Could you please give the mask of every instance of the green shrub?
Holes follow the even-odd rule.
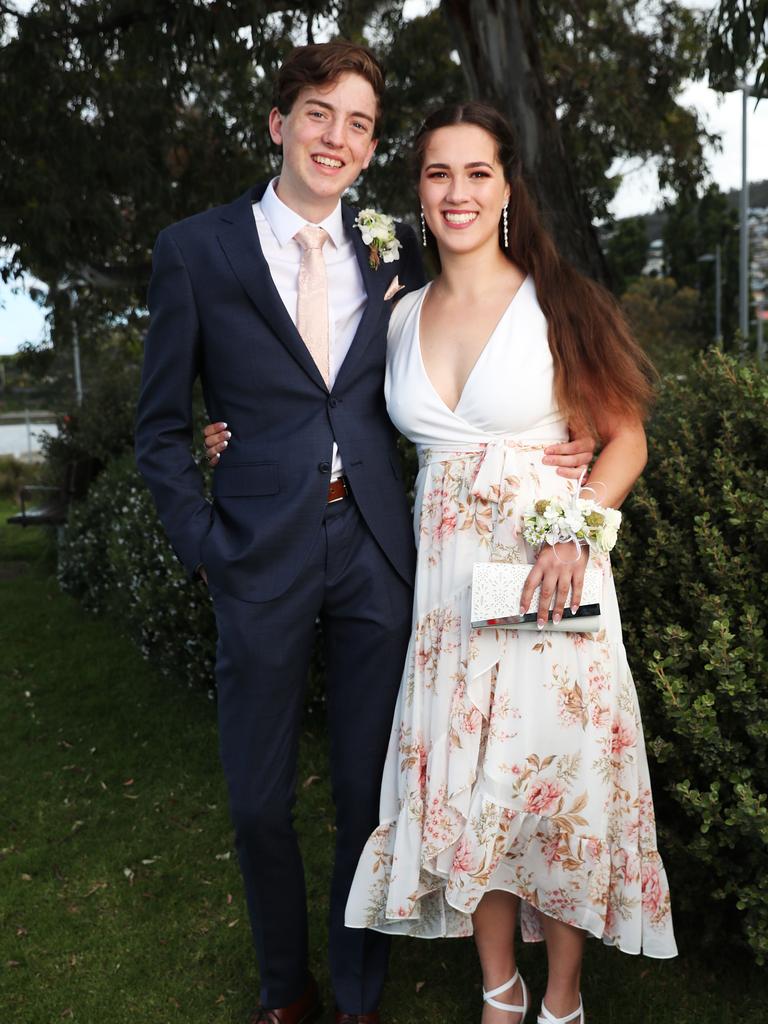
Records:
[[[202,584],[190,583],[167,542],[150,496],[129,454],[112,462],[91,485],[86,500],[73,504],[59,549],[59,582],[64,590],[78,597],[92,612],[112,614],[125,625],[146,658],[166,674],[171,674],[192,685],[212,687],[215,644],[215,626],[209,598]]]
[[[649,464],[629,502],[615,561],[627,646],[638,686],[650,756],[656,761],[653,773],[663,852],[671,878],[674,906],[697,928],[700,939],[722,944],[727,937],[741,936],[761,963],[768,953],[768,759],[768,646],[765,605],[768,572],[768,376],[752,367],[741,366],[713,349],[696,361],[686,379],[665,378],[649,430]]]
[[[139,382],[139,367],[130,362],[120,365],[113,361],[103,368],[103,373],[93,380],[81,407],[75,411],[59,415],[57,419],[58,432],[43,439],[47,478],[59,485],[67,484],[79,498],[84,497],[92,480],[114,459],[133,449],[133,434],[136,398]]]
[[[90,486],[86,498],[73,504],[59,547],[59,581],[61,588],[79,598],[87,609],[98,614],[110,614],[120,621],[135,640],[143,655],[163,672],[191,685],[213,689],[216,629],[210,600],[203,584],[190,582],[168,543],[150,495],[129,453],[111,462]],[[318,643],[314,651],[308,705],[314,713],[324,702],[322,645]]]

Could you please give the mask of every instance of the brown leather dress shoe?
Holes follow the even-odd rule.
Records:
[[[378,1010],[368,1014],[348,1014],[337,1010],[335,1017],[336,1024],[380,1024],[380,1016]]]
[[[258,1007],[250,1019],[248,1024],[310,1024],[320,1017],[322,1010],[319,998],[319,990],[314,978],[310,975],[309,981],[305,990],[301,997],[285,1007],[273,1008]]]

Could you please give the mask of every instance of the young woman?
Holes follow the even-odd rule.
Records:
[[[434,112],[418,132],[415,144],[424,235],[436,243],[442,272],[432,283],[400,300],[391,316],[386,391],[390,419],[419,449],[415,518],[418,555],[413,628],[382,784],[381,821],[362,854],[347,906],[346,925],[426,937],[474,935],[482,967],[485,1005],[481,1024],[517,1024],[527,1013],[530,993],[516,969],[514,935],[518,915],[525,941],[545,939],[550,970],[538,1020],[543,1024],[584,1024],[580,979],[584,938],[590,933],[628,952],[666,958],[676,955],[666,877],[656,847],[653,809],[637,699],[622,641],[619,613],[608,556],[564,544],[533,549],[522,539],[523,513],[537,499],[573,496],[578,487],[544,462],[544,448],[568,437],[567,424],[600,438],[602,447],[589,481],[603,506],[620,506],[646,464],[643,420],[651,395],[651,371],[609,294],[564,263],[541,225],[522,178],[510,128],[495,109],[470,102]],[[533,564],[521,601],[526,608],[541,583],[540,606],[559,620],[570,588],[577,605],[587,562],[602,571],[601,626],[596,633],[564,633],[543,629],[547,613],[539,613],[540,632],[470,628],[472,564],[491,559]],[[222,436],[213,433],[206,441],[214,449]]]

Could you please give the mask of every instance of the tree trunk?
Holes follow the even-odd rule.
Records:
[[[536,35],[536,0],[442,0],[442,8],[452,27],[471,96],[491,103],[506,114],[517,134],[525,176],[561,253],[583,272],[604,283],[608,281],[608,272],[587,203],[579,190],[563,140],[544,76]]]

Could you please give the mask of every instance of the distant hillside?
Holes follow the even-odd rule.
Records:
[[[643,217],[645,223],[649,242],[662,237],[664,224],[666,220],[666,210],[661,209]],[[763,181],[750,183],[750,207],[768,207],[768,179]],[[740,190],[734,189],[726,193],[729,205],[738,211]]]

